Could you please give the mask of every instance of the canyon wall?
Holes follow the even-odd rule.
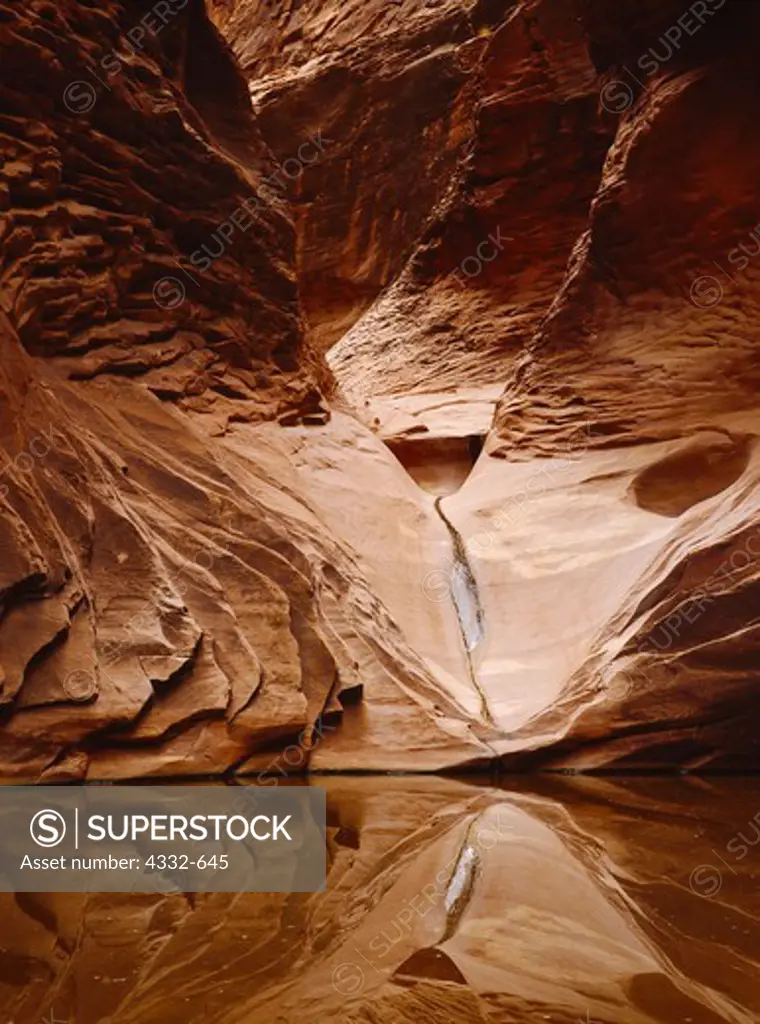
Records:
[[[754,195],[758,156],[750,128],[759,97],[754,7],[729,1],[604,4],[595,0],[304,2],[233,0],[87,5],[80,0],[19,6],[0,0],[2,276],[0,284],[0,763],[4,776],[46,780],[303,769],[427,769],[501,762],[514,767],[757,766],[758,524],[757,359],[753,329],[759,264]]]
[[[358,694],[370,679],[386,708],[361,735],[361,747],[390,762],[405,730],[417,734],[429,767],[482,753],[483,747],[404,639],[368,586],[352,552],[326,529],[318,511],[290,484],[291,465],[256,427],[271,423],[275,432],[330,420],[320,390],[329,387],[329,372],[305,342],[295,274],[295,234],[284,197],[268,180],[278,167],[255,125],[243,79],[200,3],[177,4],[160,18],[150,5],[91,7],[73,0],[65,4],[0,5],[3,55],[3,258],[0,381],[0,437],[2,442],[0,624],[0,763],[7,778],[59,779],[264,769],[288,746],[288,770],[304,765],[308,750],[341,719],[340,693]],[[304,138],[303,160],[319,159],[319,139]],[[430,694],[453,714],[432,713]]]

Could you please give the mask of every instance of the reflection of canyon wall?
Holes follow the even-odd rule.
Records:
[[[44,1017],[93,1024],[111,1022],[294,1024],[304,1019],[341,1024],[400,1024],[414,1019],[431,1024],[470,1024],[482,1021],[643,1024],[692,1020],[696,1024],[738,1024],[758,1018],[760,999],[756,983],[760,896],[752,878],[760,851],[725,847],[757,810],[757,793],[730,782],[639,781],[613,785],[596,780],[544,783],[544,793],[479,788],[441,779],[327,779],[329,880],[324,894],[2,894],[0,1004],[17,1024],[30,1024]]]
[[[318,768],[427,768],[516,755],[519,762],[757,764],[757,406],[755,190],[759,157],[750,132],[758,100],[753,5],[696,4],[668,55],[666,34],[684,13],[678,4],[557,0],[359,3],[214,0],[208,6],[225,42],[196,0],[159,19],[150,4],[89,6],[79,0],[28,11],[0,0],[3,55],[0,421],[3,463],[0,485],[0,762],[8,775],[70,777],[253,768],[302,766],[304,745]],[[467,656],[448,589],[455,534],[461,537],[483,611],[485,637]],[[445,488],[463,476],[505,385],[483,454],[464,488],[441,503],[454,534],[380,441],[386,437],[420,478]],[[366,427],[345,413],[345,398],[356,400]]]

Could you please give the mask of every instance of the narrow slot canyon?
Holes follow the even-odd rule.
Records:
[[[26,11],[0,0],[9,55],[4,132],[0,410],[0,543],[5,554],[0,582],[0,766],[9,779],[48,781],[266,773],[281,746],[298,746],[311,771],[435,771],[488,765],[574,769],[726,769],[755,764],[758,753],[755,689],[758,487],[755,267],[746,253],[756,178],[752,136],[755,12],[732,3],[627,105],[615,110],[609,95],[633,45],[662,36],[676,7],[626,3],[619,13],[573,0],[345,5],[196,0],[173,13],[142,49],[130,38],[127,11],[109,2],[102,16],[78,0]],[[718,290],[705,275],[722,252],[743,276]],[[107,53],[106,86],[78,87],[97,47]],[[695,142],[726,123],[726,143],[709,151]],[[30,105],[49,111],[43,124],[28,116]],[[332,727],[314,744],[323,715]]]
[[[756,1024],[760,1019],[760,792],[760,363],[759,4],[714,0],[0,0],[0,769],[5,799],[0,864],[0,1011],[13,1024],[507,1024]],[[140,812],[116,815],[115,857],[88,857],[78,811],[118,805]],[[205,800],[218,833],[197,841],[178,829]],[[95,873],[62,874],[70,845]]]

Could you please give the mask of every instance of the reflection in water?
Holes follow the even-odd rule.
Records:
[[[753,780],[604,779],[553,777],[509,781],[509,788],[440,778],[333,777],[323,780],[328,790],[329,876],[325,894],[67,894],[0,896],[0,1011],[10,1024],[43,1021],[191,1024],[198,1022],[389,1024],[521,1024],[529,1022],[625,1024],[756,1024],[760,1017],[760,784]]]

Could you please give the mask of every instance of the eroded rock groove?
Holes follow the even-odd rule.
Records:
[[[450,575],[450,589],[451,599],[455,609],[467,662],[470,678],[479,695],[484,719],[490,723],[493,722],[486,695],[479,682],[472,654],[485,638],[485,618],[476,580],[467,556],[466,546],[461,536],[442,508],[443,497],[437,497],[434,503],[434,507],[450,535],[452,544],[452,569]]]

